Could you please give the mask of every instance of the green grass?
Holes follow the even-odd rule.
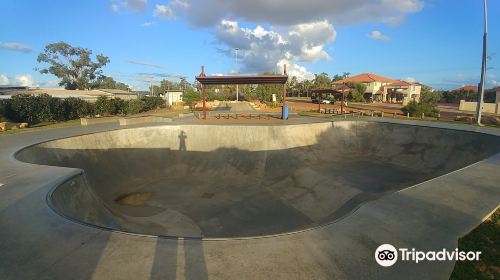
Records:
[[[465,280],[476,279],[480,280],[493,279],[500,279],[500,207],[484,222],[463,238],[460,238],[458,246],[460,251],[481,251],[480,260],[478,261],[458,261],[455,265],[454,270],[450,278],[453,280]]]

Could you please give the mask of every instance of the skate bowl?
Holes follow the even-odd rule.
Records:
[[[500,152],[500,139],[496,136],[465,131],[366,121],[340,121],[336,122],[282,126],[248,126],[170,125],[110,131],[50,141],[25,148],[15,155],[18,160],[36,164],[75,168],[82,171],[55,188],[48,194],[47,201],[52,209],[64,217],[88,225],[130,233],[157,236],[212,239],[223,238],[248,238],[293,233],[333,223],[355,211],[365,203],[468,166]]]

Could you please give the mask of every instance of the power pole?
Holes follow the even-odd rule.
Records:
[[[487,0],[484,0],[484,26],[483,47],[482,62],[481,79],[479,89],[479,93],[477,105],[477,112],[476,116],[477,124],[482,127],[481,120],[481,114],[486,84],[486,78],[487,56],[487,40],[488,28],[487,5]]]
[[[235,48],[235,54],[236,66],[236,70],[237,72],[238,64],[238,54],[239,48]],[[236,101],[239,101],[239,86],[237,83],[236,88]]]

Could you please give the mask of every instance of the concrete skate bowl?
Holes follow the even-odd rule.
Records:
[[[145,235],[195,238],[236,238],[275,235],[301,231],[332,223],[352,213],[364,203],[467,166],[500,152],[500,140],[495,136],[470,132],[375,122],[342,121],[329,123],[283,126],[161,126],[111,131],[51,141],[25,148],[16,155],[17,159],[30,163],[82,169],[82,173],[55,187],[48,197],[49,205],[58,213],[75,221],[104,228]]]

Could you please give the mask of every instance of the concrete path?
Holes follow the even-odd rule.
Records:
[[[47,206],[46,195],[50,189],[76,173],[74,169],[26,164],[13,159],[13,154],[23,147],[48,140],[115,129],[117,125],[77,127],[19,134],[0,137],[0,279],[447,279],[454,266],[453,262],[423,262],[419,264],[400,262],[389,268],[381,268],[374,260],[375,249],[382,243],[422,250],[456,249],[458,238],[470,231],[498,206],[500,199],[500,153],[465,168],[362,205],[356,212],[333,224],[324,227],[295,234],[265,238],[217,241],[184,240],[153,238],[106,231],[72,222],[56,214]],[[476,131],[500,136],[500,131],[492,129],[433,123],[391,120],[392,122]]]

